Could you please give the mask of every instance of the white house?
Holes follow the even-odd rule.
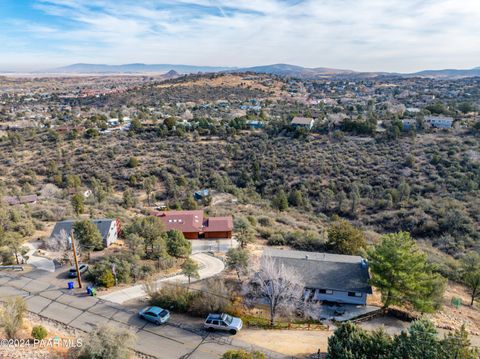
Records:
[[[301,117],[297,116],[292,119],[291,124],[292,127],[301,127],[306,128],[310,130],[313,126],[314,122],[314,119],[310,117]]]
[[[264,251],[264,255],[270,256],[277,262],[294,269],[302,276],[305,283],[304,294],[304,299],[310,301],[324,301],[349,304],[366,305],[367,296],[372,293],[372,289],[369,283],[370,278],[367,261],[359,256],[341,255],[326,253],[271,249],[269,248]]]

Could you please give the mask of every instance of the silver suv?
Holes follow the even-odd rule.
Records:
[[[216,330],[220,330],[227,331],[232,334],[235,334],[243,328],[243,321],[239,318],[233,317],[227,314],[221,313],[223,314],[209,314],[205,321],[204,326],[207,330],[211,331]]]

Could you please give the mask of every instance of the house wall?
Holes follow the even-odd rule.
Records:
[[[204,238],[209,239],[214,239],[212,238],[219,239],[230,239],[232,236],[232,232],[230,231],[223,231],[219,232],[205,232],[204,234]]]
[[[366,293],[361,293],[361,296],[357,297],[352,296],[348,296],[348,292],[340,291],[332,291],[332,294],[319,293],[318,288],[312,297],[311,293],[309,297],[311,300],[326,301],[349,304],[353,304],[366,305],[367,295]]]
[[[183,232],[185,238],[188,239],[198,239],[199,237],[199,233],[197,232]]]
[[[118,240],[118,234],[117,225],[116,221],[112,221],[111,224],[109,231],[106,237],[105,239],[104,237],[104,246],[107,247],[108,247],[114,243]]]

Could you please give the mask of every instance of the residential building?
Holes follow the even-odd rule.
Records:
[[[313,118],[309,117],[301,117],[297,116],[292,119],[291,124],[292,127],[298,127],[305,128],[310,130],[313,126],[315,120]]]
[[[296,270],[303,279],[305,284],[304,293],[304,299],[312,301],[323,301],[350,304],[366,305],[367,297],[372,291],[369,281],[370,277],[368,267],[368,262],[360,256],[340,255],[336,254],[313,252],[286,250],[281,250],[268,248],[264,251],[264,255],[272,257],[277,263]]]
[[[426,123],[430,124],[433,128],[446,129],[448,129],[452,128],[454,120],[452,117],[438,116],[427,116],[425,119]]]
[[[162,219],[162,220],[167,230],[177,230],[182,232],[187,239],[199,239],[203,238],[208,239],[227,239],[232,237],[233,224],[233,220],[231,216],[221,217],[214,217],[204,218],[204,214],[202,210],[170,211],[155,212],[152,214]]]
[[[104,247],[108,247],[114,243],[118,240],[118,236],[120,229],[120,222],[116,219],[99,219],[91,221],[97,226],[103,241]],[[72,231],[75,220],[64,220],[56,223],[50,236],[50,238],[60,238],[65,236],[69,243],[71,242],[70,236]]]
[[[416,119],[403,119],[402,122],[402,127],[404,131],[407,131],[412,129],[416,129],[417,125],[417,123]]]

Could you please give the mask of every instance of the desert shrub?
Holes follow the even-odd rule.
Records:
[[[111,270],[106,270],[106,271],[102,273],[102,275],[98,278],[97,283],[100,286],[102,286],[106,288],[110,288],[114,286],[115,284],[115,279],[113,274]]]
[[[150,293],[150,304],[156,306],[169,309],[173,311],[184,313],[187,312],[193,299],[197,296],[195,293],[190,291],[186,288],[178,285],[167,285],[154,293]]]
[[[118,283],[130,283],[133,277],[137,280],[142,279],[150,273],[153,269],[151,266],[147,267],[136,267],[137,260],[134,255],[126,253],[121,253],[119,254],[113,254],[103,258],[89,269],[87,278],[91,281],[100,286],[110,285],[112,283],[111,279],[113,276],[112,269],[112,265],[115,265],[116,275]]]
[[[263,353],[258,351],[254,351],[248,352],[244,350],[229,350],[222,355],[221,359],[264,359],[266,358],[264,354]]]
[[[27,308],[24,299],[20,297],[13,297],[5,300],[3,307],[0,312],[0,326],[3,328],[7,338],[14,338],[17,332],[23,324],[23,319]]]
[[[258,222],[260,225],[265,227],[272,226],[274,222],[273,221],[270,217],[260,217],[259,219],[258,217]]]
[[[135,336],[131,331],[107,325],[98,327],[97,328],[84,336],[82,342],[84,345],[70,349],[69,354],[69,358],[76,359],[127,359],[131,357],[131,352],[130,348],[135,344]]]
[[[223,281],[219,279],[211,278],[206,281],[206,282],[204,287],[208,289],[197,294],[190,304],[188,310],[192,315],[204,316],[212,312],[220,313],[229,311],[229,309],[231,302],[229,298],[229,293]]]
[[[309,231],[296,231],[286,234],[285,239],[286,243],[295,248],[299,250],[312,251],[321,251],[325,249],[325,242],[323,238],[315,232]]]
[[[277,233],[273,233],[268,239],[267,244],[272,246],[281,245],[285,245],[285,239],[282,233],[276,232]]]
[[[46,338],[48,334],[48,332],[45,327],[44,327],[41,325],[37,325],[32,328],[31,335],[34,339],[41,340]]]

